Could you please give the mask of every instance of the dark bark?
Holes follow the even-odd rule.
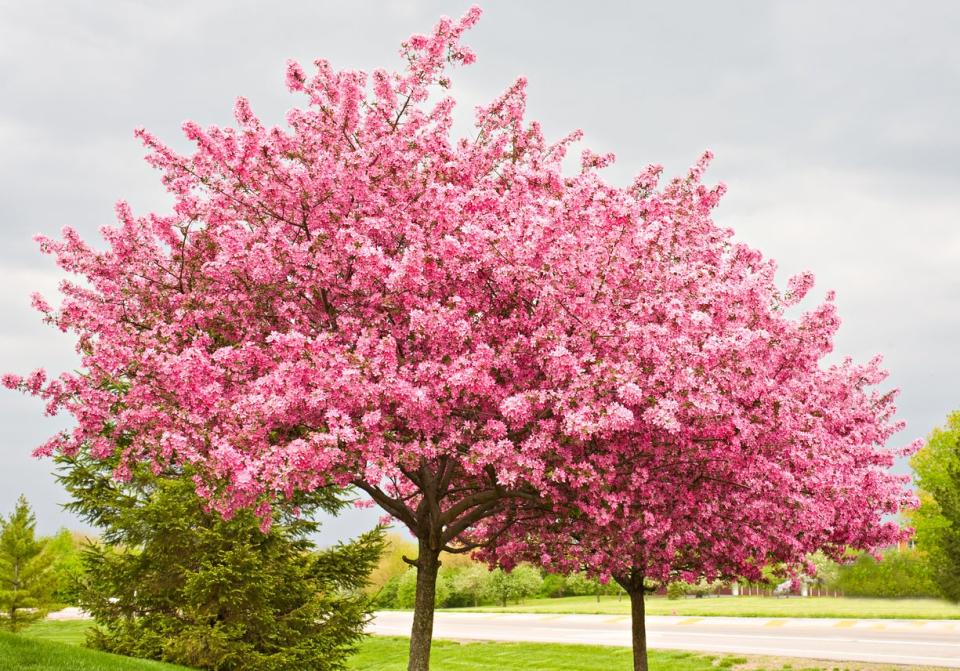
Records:
[[[644,600],[645,592],[642,588],[638,591],[629,592],[631,604],[631,625],[634,671],[648,671],[645,620],[645,605]]]
[[[440,564],[439,549],[431,548],[428,542],[421,540],[418,548],[416,589],[414,615],[410,641],[408,671],[428,671],[429,669],[435,606],[436,584]]]
[[[641,570],[634,569],[626,576],[615,576],[615,580],[620,584],[629,596],[631,605],[631,626],[633,657],[633,671],[648,671],[648,665],[645,620],[645,604],[644,599],[646,591],[644,585],[644,575]]]
[[[375,502],[400,521],[419,539],[417,560],[403,559],[417,568],[417,579],[408,671],[428,671],[434,618],[436,587],[441,552],[464,553],[491,544],[519,519],[511,507],[522,501],[535,510],[536,492],[524,487],[507,490],[498,483],[495,470],[491,468],[487,473],[489,480],[481,479],[471,482],[468,487],[450,488],[459,467],[455,459],[443,455],[434,464],[423,458],[417,466],[402,464],[398,466],[404,477],[415,485],[420,494],[399,495],[362,480],[353,481],[354,485],[372,497]],[[458,537],[476,523],[502,513],[504,521],[482,542],[469,542]]]

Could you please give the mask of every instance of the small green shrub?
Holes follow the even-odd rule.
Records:
[[[848,596],[881,597],[939,597],[940,593],[930,574],[929,567],[923,554],[915,550],[890,549],[878,561],[868,554],[861,555],[851,564],[839,568],[835,586]]]

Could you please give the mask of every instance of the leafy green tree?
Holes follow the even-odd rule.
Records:
[[[490,572],[489,580],[486,586],[484,597],[506,606],[509,601],[521,601],[525,598],[535,595],[542,586],[543,580],[539,571],[533,567],[525,564],[521,564],[508,571],[498,568]]]
[[[491,579],[491,571],[484,565],[480,563],[458,569],[452,576],[450,583],[451,587],[451,593],[447,603],[447,607],[466,606],[478,606],[483,599]]]
[[[930,575],[927,559],[923,554],[915,550],[891,548],[885,552],[879,561],[870,555],[865,553],[860,555],[853,563],[839,567],[835,585],[847,596],[884,597],[938,597],[939,592]]]
[[[575,572],[565,576],[565,591],[566,595],[577,596],[593,595],[597,594],[599,582],[584,572]]]
[[[319,530],[312,517],[319,510],[335,512],[345,504],[340,492],[327,489],[275,507],[271,529],[263,533],[258,519],[251,512],[240,512],[228,521],[209,510],[195,492],[190,473],[170,470],[156,475],[148,466],[135,466],[125,482],[111,478],[111,464],[82,454],[58,457],[60,479],[74,499],[67,507],[102,530],[102,543],[90,544],[83,554],[84,576],[78,588],[78,601],[97,621],[87,641],[92,646],[121,654],[173,662],[200,669],[223,671],[276,671],[301,668],[324,671],[343,670],[346,658],[355,648],[370,613],[369,598],[362,591],[383,547],[382,531],[378,528],[353,542],[317,553],[308,537]]]
[[[367,590],[369,594],[376,594],[385,588],[393,592],[394,598],[396,593],[395,586],[399,579],[411,566],[403,559],[417,557],[417,545],[401,534],[394,532],[385,535],[385,548],[376,566],[371,573]],[[387,586],[392,580],[394,587],[388,589]]]
[[[719,581],[709,582],[711,581],[701,580],[695,583],[691,583],[679,580],[670,582],[667,586],[667,596],[671,599],[678,599],[684,596],[692,596],[699,598],[715,593],[723,585]]]
[[[53,597],[57,604],[70,605],[77,605],[77,585],[81,582],[83,570],[82,550],[87,540],[86,536],[72,532],[66,529],[61,529],[58,533],[48,539],[50,550],[54,557],[54,561],[52,569],[54,574],[54,586]]]
[[[934,429],[924,447],[912,457],[911,463],[916,475],[916,482],[920,490],[921,506],[911,515],[911,522],[916,529],[917,548],[926,554],[932,579],[937,585],[942,595],[953,601],[960,602],[960,411],[949,414],[946,426]]]
[[[45,616],[47,608],[53,604],[53,593],[55,586],[54,562],[56,558],[48,541],[38,540],[35,535],[35,517],[25,497],[21,495],[12,513],[6,518],[0,517],[0,611],[0,626],[14,632],[18,631],[28,624]]]
[[[565,576],[561,595],[574,596],[580,596],[591,595],[595,596],[599,602],[601,595],[615,595],[624,593],[622,589],[614,580],[603,582],[599,580],[591,577],[586,572],[574,572]]]
[[[538,596],[546,598],[558,598],[568,596],[566,581],[566,576],[558,573],[546,573],[543,577],[543,583],[539,592]]]
[[[377,591],[372,597],[375,608],[398,608],[397,601],[399,584],[404,574],[391,576]]]
[[[409,567],[398,581],[395,605],[399,608],[413,608],[415,604],[417,581],[417,570],[413,567]],[[435,593],[435,605],[439,607],[445,605],[450,593],[450,579],[448,574],[438,574]]]

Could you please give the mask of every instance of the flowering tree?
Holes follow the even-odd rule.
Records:
[[[902,425],[893,421],[895,393],[875,389],[886,376],[878,357],[861,366],[848,359],[830,367],[822,364],[839,324],[831,294],[826,302],[793,320],[785,314],[812,288],[813,276],[805,273],[790,279],[786,293],[774,284],[775,264],[748,247],[730,242],[730,232],[716,228],[708,216],[721,190],[705,190],[698,182],[709,158],[707,154],[685,179],[676,179],[659,192],[649,180],[634,219],[645,240],[641,245],[624,244],[615,228],[610,235],[611,260],[604,267],[607,331],[616,335],[592,346],[590,365],[607,367],[610,386],[589,383],[611,400],[605,411],[581,427],[581,444],[569,452],[571,464],[541,491],[541,500],[550,500],[553,510],[509,529],[499,543],[483,551],[490,560],[509,563],[525,558],[562,571],[585,569],[604,579],[615,579],[631,596],[635,668],[645,670],[644,581],[758,578],[771,562],[800,570],[808,554],[821,550],[838,561],[849,548],[876,550],[906,537],[897,524],[886,518],[915,503],[905,486],[909,478],[888,472],[895,456],[912,454],[918,443],[901,450],[885,450],[885,443]],[[643,267],[642,284],[613,275]],[[579,371],[569,379],[574,390],[581,380]]]
[[[764,418],[784,411],[766,394],[815,370],[826,333],[804,326],[763,334],[744,299],[767,300],[774,269],[713,225],[707,215],[723,191],[699,184],[704,163],[662,193],[656,190],[657,167],[646,170],[626,189],[606,185],[597,172],[613,159],[584,151],[579,174],[564,175],[560,163],[578,132],[549,145],[536,122],[525,123],[525,81],[519,78],[502,96],[477,110],[475,137],[453,141],[449,65],[475,59],[459,38],[480,16],[474,7],[459,22],[443,18],[429,36],[414,35],[402,47],[407,66],[401,73],[336,71],[324,60],[309,77],[295,62],[288,65],[287,85],[308,103],[287,113],[287,128],[265,127],[242,98],[235,105],[237,128],[183,126],[198,148],[188,157],[176,154],[145,131],[138,131],[175,202],[172,214],[136,217],[123,202],[117,208],[120,226],[102,230],[109,249],[97,251],[66,228],[61,241],[40,237],[41,247],[85,283],[63,283],[59,310],[37,297],[35,303],[53,325],[76,333],[82,369],[48,381],[43,370],[4,383],[47,399],[49,412],[69,411],[77,425],[39,448],[38,454],[89,452],[97,459],[119,454],[121,479],[134,461],[190,465],[199,493],[224,514],[253,506],[268,525],[271,502],[331,483],[359,488],[418,538],[417,584],[409,669],[428,668],[439,553],[494,549],[564,511],[609,531],[606,516],[622,510],[634,520],[625,535],[650,526],[650,539],[666,538],[662,520],[638,513],[626,489],[637,479],[650,497],[660,472],[707,459],[712,463],[736,458],[738,450],[775,463],[801,453],[763,447],[765,431],[784,443],[802,425],[751,421],[745,407],[759,402]],[[755,373],[733,353],[757,348],[772,359]],[[697,534],[722,507],[717,502],[686,533]],[[705,278],[713,278],[702,308],[695,298]],[[685,493],[682,511],[696,510],[695,489]],[[808,281],[804,275],[790,286],[799,297]],[[613,497],[588,496],[593,482]]]
[[[119,478],[137,461],[191,465],[199,492],[224,514],[253,506],[268,524],[271,500],[332,483],[358,487],[418,537],[418,583],[409,668],[427,668],[439,552],[463,552],[497,539],[464,534],[480,521],[496,519],[504,528],[536,510],[537,491],[566,456],[554,429],[563,418],[548,408],[552,382],[545,369],[576,318],[559,293],[581,262],[578,225],[589,213],[594,176],[565,179],[558,166],[572,137],[547,146],[536,124],[523,123],[525,81],[519,80],[477,115],[475,140],[451,141],[453,99],[429,96],[450,86],[446,66],[474,60],[459,36],[480,17],[475,8],[457,22],[443,18],[430,36],[414,35],[402,47],[408,68],[401,73],[336,71],[322,60],[311,77],[291,62],[286,83],[309,103],[287,114],[287,129],[265,127],[242,98],[235,105],[237,128],[183,126],[198,148],[191,156],[179,156],[145,131],[138,131],[175,202],[172,214],[136,217],[124,202],[117,206],[119,226],[102,230],[108,249],[97,251],[67,227],[60,242],[40,236],[40,247],[84,282],[65,282],[57,311],[36,295],[34,304],[56,327],[76,333],[82,369],[48,381],[42,369],[24,379],[8,374],[4,384],[44,397],[49,412],[69,411],[77,423],[36,450],[40,455],[88,450],[95,459],[120,454]],[[534,413],[525,393],[544,399]]]

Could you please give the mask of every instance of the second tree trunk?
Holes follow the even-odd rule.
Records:
[[[428,671],[429,669],[434,617],[437,577],[440,564],[438,551],[430,549],[422,540],[419,544],[419,552],[417,562],[417,575],[414,614],[410,641],[408,671]]]

